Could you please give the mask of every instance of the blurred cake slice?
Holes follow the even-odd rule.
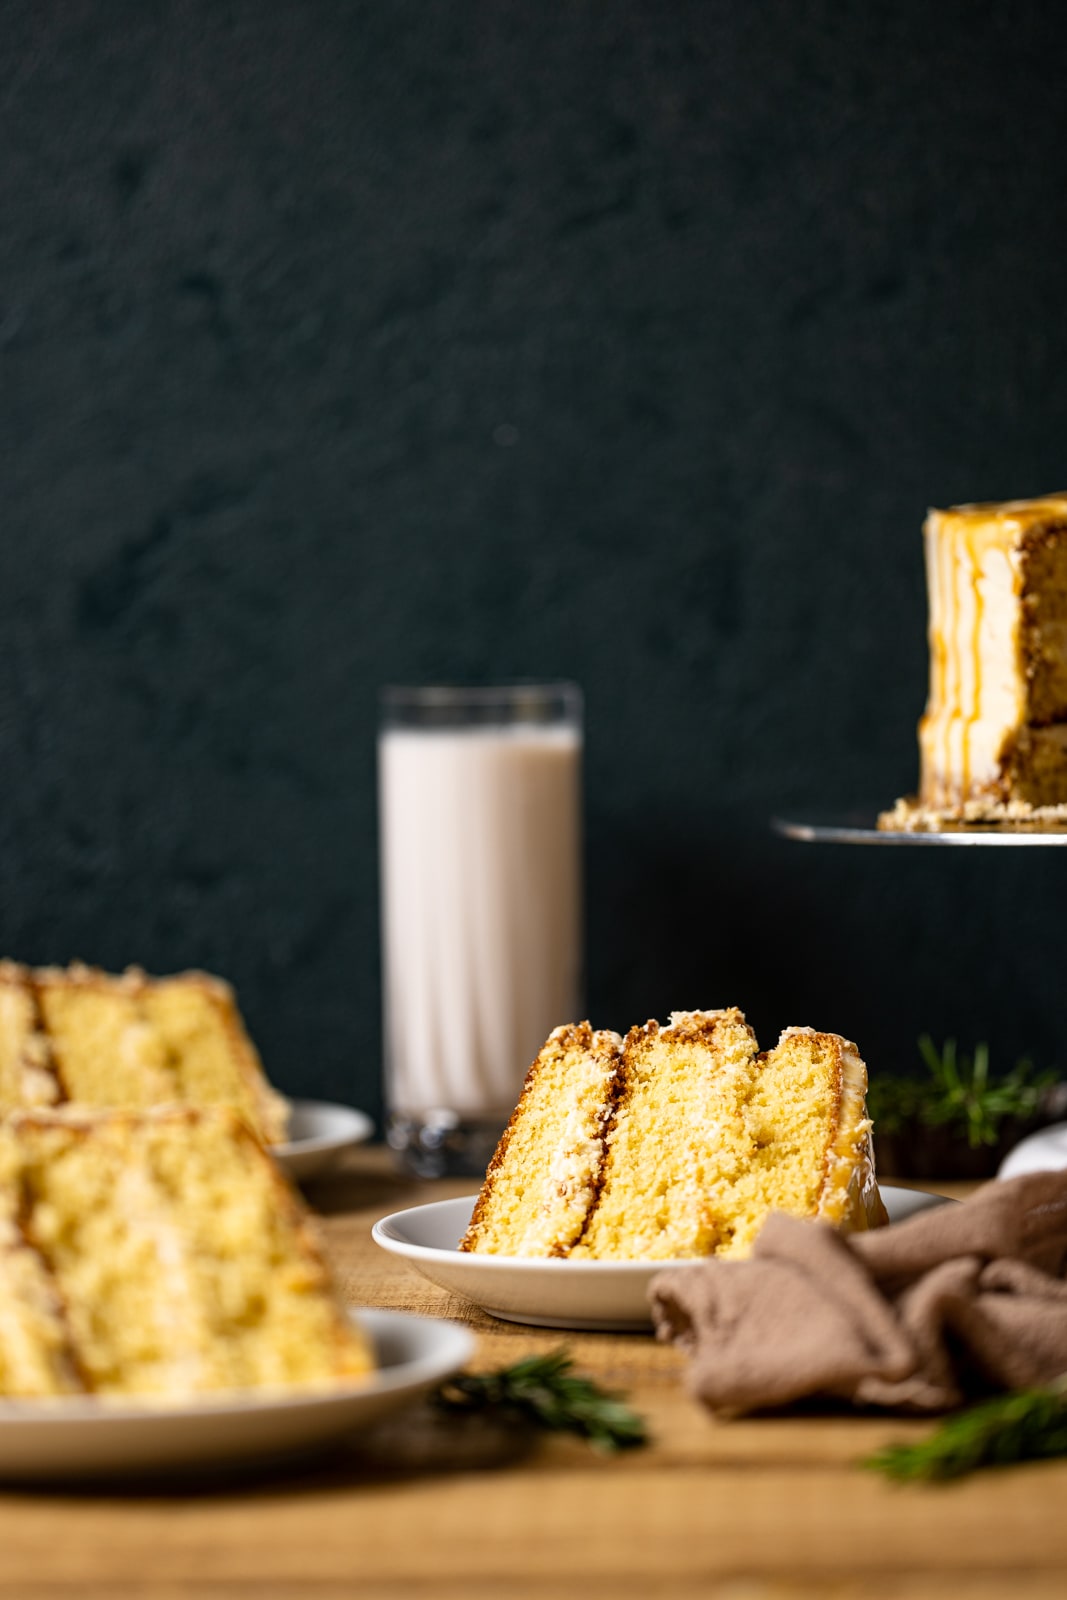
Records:
[[[566,1256],[581,1234],[600,1186],[605,1150],[605,1136],[611,1123],[618,1090],[622,1039],[612,1031],[593,1032],[588,1022],[559,1027],[552,1033],[528,1072],[520,1098],[492,1160],[460,1250],[505,1255]]]
[[[1034,499],[962,506],[929,512],[924,528],[929,615],[929,695],[919,727],[920,787],[917,800],[903,801],[879,820],[882,828],[935,827],[950,821],[1027,821],[1030,817],[1067,825],[1067,495],[1057,494]]]
[[[744,1256],[772,1208],[823,1220],[845,1232],[862,1230],[887,1220],[877,1189],[865,1102],[867,1071],[854,1045],[839,1036],[803,1028],[786,1029],[774,1050],[763,1054],[741,1011],[730,1009],[673,1013],[668,1027],[653,1021],[631,1029],[619,1054],[616,1035],[591,1035],[588,1026],[556,1030],[531,1070],[522,1096],[492,1164],[461,1249],[506,1254],[569,1256],[576,1259],[671,1260],[709,1255]]]
[[[179,1399],[208,1391],[321,1385],[362,1376],[373,1366],[369,1347],[337,1302],[307,1214],[245,1124],[229,1109],[172,1108],[138,1113],[15,1113],[0,1126],[0,1394],[32,1397],[78,1392]]]
[[[7,960],[0,964],[0,1111],[68,1102],[78,1106],[136,1108],[173,1103],[232,1106],[266,1144],[285,1139],[286,1104],[266,1082],[259,1058],[246,1033],[228,984],[200,972],[155,979],[135,968],[115,977],[77,963],[68,968],[31,969]]]

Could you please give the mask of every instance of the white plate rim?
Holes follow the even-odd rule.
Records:
[[[378,1368],[361,1381],[344,1379],[323,1389],[225,1391],[221,1396],[199,1396],[176,1403],[148,1396],[138,1404],[91,1395],[75,1395],[41,1400],[0,1397],[0,1434],[9,1424],[39,1428],[76,1425],[87,1428],[125,1422],[155,1427],[171,1419],[184,1421],[297,1410],[323,1410],[352,1402],[410,1390],[413,1394],[459,1370],[472,1356],[476,1342],[470,1330],[454,1320],[422,1316],[378,1307],[345,1308],[348,1319],[368,1334],[377,1351],[383,1338],[405,1328],[434,1333],[440,1345],[414,1358]]]
[[[334,1127],[332,1133],[321,1133],[306,1139],[286,1139],[285,1143],[269,1146],[270,1153],[290,1181],[299,1182],[325,1174],[344,1152],[366,1142],[374,1133],[374,1120],[356,1106],[337,1106],[330,1101],[308,1101],[304,1099],[290,1099],[290,1117],[309,1115],[334,1118]]]
[[[300,1139],[292,1139],[270,1147],[272,1154],[283,1160],[307,1155],[322,1154],[336,1151],[365,1142],[373,1136],[375,1125],[369,1114],[357,1108],[330,1102],[291,1097],[288,1101],[291,1116],[313,1112],[333,1115],[347,1124],[344,1131]]]
[[[438,1208],[467,1206],[471,1210],[478,1196],[473,1194],[406,1208],[379,1219],[372,1227],[372,1238],[381,1248],[414,1261],[422,1260],[433,1263],[456,1262],[487,1273],[533,1267],[540,1272],[600,1275],[607,1274],[634,1275],[702,1264],[708,1257],[625,1260],[608,1260],[492,1255],[415,1244],[398,1236],[396,1228],[402,1221]],[[919,1195],[924,1199],[915,1205],[915,1211],[931,1209],[934,1204],[951,1203],[951,1198],[929,1190],[901,1185],[884,1184],[879,1186],[884,1201],[886,1196]]]
[[[378,1246],[399,1257],[432,1282],[499,1319],[536,1326],[596,1331],[647,1332],[652,1325],[647,1286],[663,1271],[680,1268],[700,1269],[708,1258],[623,1261],[504,1256],[461,1252],[453,1245],[412,1242],[420,1239],[460,1239],[476,1197],[468,1194],[409,1208],[378,1220],[371,1232]],[[946,1201],[944,1196],[887,1185],[882,1190],[895,1221]]]

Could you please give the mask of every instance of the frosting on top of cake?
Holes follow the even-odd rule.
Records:
[[[927,529],[949,536],[961,531],[983,543],[1014,541],[1021,534],[1052,522],[1067,521],[1067,492],[1057,492],[1048,495],[1002,502],[984,502],[966,503],[943,510],[932,508],[928,514]]]

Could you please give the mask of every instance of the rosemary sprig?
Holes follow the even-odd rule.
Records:
[[[899,1482],[942,1481],[957,1478],[979,1469],[1067,1455],[1067,1374],[1046,1387],[1017,1391],[962,1411],[941,1424],[930,1436],[914,1444],[889,1446],[863,1461],[863,1465]]]
[[[573,1373],[573,1361],[564,1349],[546,1355],[529,1357],[506,1368],[479,1374],[464,1374],[443,1384],[436,1397],[439,1405],[453,1411],[496,1411],[549,1431],[568,1431],[586,1439],[604,1454],[647,1443],[646,1423],[616,1395]]]
[[[956,1040],[948,1039],[939,1052],[929,1035],[922,1035],[917,1046],[928,1073],[927,1078],[873,1077],[868,1094],[870,1113],[879,1133],[898,1133],[914,1122],[927,1127],[951,1127],[966,1132],[970,1148],[996,1145],[1005,1120],[1027,1121],[1037,1114],[1047,1093],[1057,1081],[1056,1072],[1035,1073],[1032,1062],[1023,1058],[1006,1074],[991,1077],[989,1049],[985,1042],[977,1045],[972,1056],[958,1053]]]

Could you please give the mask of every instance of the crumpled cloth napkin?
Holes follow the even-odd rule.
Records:
[[[805,1397],[830,1397],[921,1413],[946,1410],[979,1393],[1042,1384],[1067,1370],[1067,1173],[1043,1172],[989,1183],[961,1204],[946,1204],[888,1228],[843,1237],[825,1224],[774,1212],[766,1222],[747,1261],[709,1260],[697,1266],[668,1269],[652,1280],[651,1301],[658,1337],[675,1341],[691,1354],[690,1388],[715,1411],[736,1413],[781,1406]]]

